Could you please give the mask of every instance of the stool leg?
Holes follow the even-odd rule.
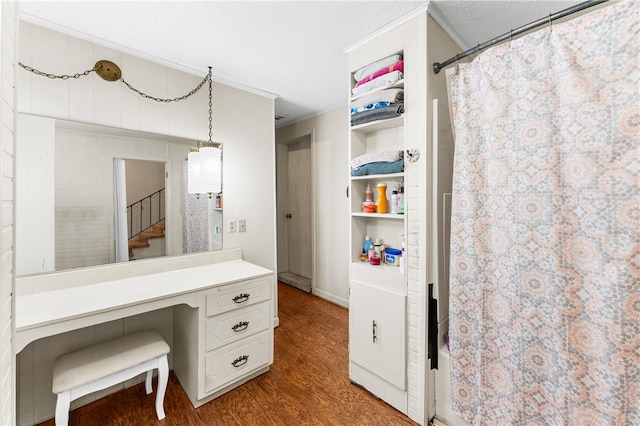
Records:
[[[169,371],[167,358],[166,354],[159,358],[158,373],[158,381],[156,401],[156,410],[158,419],[161,420],[165,417],[164,407],[163,406],[164,398],[168,381],[168,375]]]
[[[55,415],[55,422],[56,426],[67,426],[69,418],[70,398],[70,391],[68,390],[58,394],[57,399]]]
[[[153,369],[148,371],[147,371],[146,375],[145,386],[146,394],[148,394],[152,393],[152,379]]]

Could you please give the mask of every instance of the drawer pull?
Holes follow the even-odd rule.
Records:
[[[232,301],[238,304],[243,303],[249,300],[250,294],[245,293],[241,293],[233,298]]]
[[[244,355],[235,359],[231,364],[235,367],[239,367],[245,365],[248,361],[249,355]]]
[[[234,332],[240,332],[244,331],[248,328],[249,322],[247,321],[241,321],[233,326],[232,328]]]

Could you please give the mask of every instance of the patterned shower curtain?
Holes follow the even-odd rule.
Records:
[[[451,85],[456,138],[452,208],[450,279],[450,335],[452,395],[454,412],[475,425],[560,425],[567,426],[640,425],[640,1],[617,3],[487,50],[470,63],[458,65]]]

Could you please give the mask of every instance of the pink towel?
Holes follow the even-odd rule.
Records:
[[[378,71],[373,74],[363,78],[362,80],[358,81],[354,87],[357,87],[374,79],[385,74],[395,71],[399,71],[403,72],[404,61],[402,60],[388,67]]]

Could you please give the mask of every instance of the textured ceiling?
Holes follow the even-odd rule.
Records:
[[[173,1],[47,1],[39,2],[27,0],[19,2],[21,19],[198,75],[205,75],[210,65],[216,80],[276,95],[275,113],[286,117],[277,122],[279,126],[347,104],[347,58],[343,49],[417,8],[426,6],[426,1]],[[478,1],[436,0],[430,4],[441,16],[441,20],[464,49],[579,2],[575,1]],[[30,64],[45,69],[46,64]]]

